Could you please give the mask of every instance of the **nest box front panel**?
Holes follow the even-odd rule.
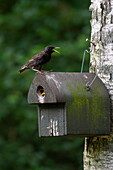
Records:
[[[67,134],[66,121],[66,115],[65,108],[65,104],[61,103],[55,104],[51,103],[53,104],[40,104],[38,107],[38,114],[39,130],[39,136],[46,136],[44,137],[49,136],[63,136]]]

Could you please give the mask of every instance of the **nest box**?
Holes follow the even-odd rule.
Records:
[[[102,81],[97,77],[93,84],[91,86],[89,90],[87,90],[86,85],[87,83],[92,81],[95,75],[96,74],[90,73],[72,73],[51,72],[47,73],[37,73],[33,81],[29,90],[28,97],[28,104],[38,104],[38,116],[39,136],[45,136],[43,137],[54,136],[74,136],[83,137],[87,136],[108,135],[110,132],[110,105],[109,96],[106,88]]]

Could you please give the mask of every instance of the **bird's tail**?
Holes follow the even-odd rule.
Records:
[[[17,71],[20,73],[21,73],[28,68],[27,67],[27,66],[24,65],[20,70]]]

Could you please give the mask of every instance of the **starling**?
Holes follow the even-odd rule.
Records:
[[[38,53],[34,56],[23,66],[21,68],[18,72],[20,73],[27,69],[31,69],[30,68],[35,71],[40,72],[41,72],[42,66],[46,63],[51,59],[51,54],[54,52],[60,53],[54,49],[61,48],[59,47],[48,46],[46,47],[45,47],[44,51],[42,51]],[[35,69],[35,67],[39,67],[39,70]]]

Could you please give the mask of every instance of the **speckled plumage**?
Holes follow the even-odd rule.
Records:
[[[54,49],[56,48],[60,48],[58,47],[48,46],[44,48],[46,49],[45,50],[38,53],[34,56],[23,66],[21,68],[18,72],[20,73],[26,70],[26,69],[30,69],[30,68],[35,71],[38,71],[38,70],[34,69],[35,67],[39,67],[39,70],[40,72],[42,67],[42,66],[49,61],[50,61],[51,57],[51,54],[54,52],[60,53]]]

